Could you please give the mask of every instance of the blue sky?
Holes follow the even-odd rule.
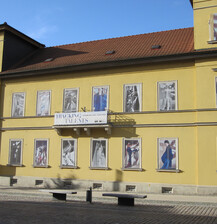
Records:
[[[193,10],[188,0],[39,0],[35,1],[29,0],[0,0],[1,5],[0,24],[6,22],[11,26],[38,41],[48,46],[46,47],[101,39],[147,33],[159,31],[189,27],[193,27]]]

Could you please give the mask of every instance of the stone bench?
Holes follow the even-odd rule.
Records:
[[[128,194],[112,193],[103,193],[102,196],[115,197],[119,198],[118,199],[118,205],[134,206],[134,199],[137,198],[147,198],[147,195],[142,195]]]
[[[52,193],[53,194],[53,198],[57,199],[58,200],[65,200],[66,202],[66,195],[69,194],[77,194],[77,192],[69,190],[62,190],[48,189],[44,189],[39,191],[44,192]]]

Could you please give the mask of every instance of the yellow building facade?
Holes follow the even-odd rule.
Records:
[[[216,86],[217,54],[212,26],[215,22],[213,14],[217,13],[217,1],[203,1],[195,0],[192,4],[194,12],[194,34],[191,28],[175,31],[167,31],[152,35],[153,40],[156,35],[161,35],[163,41],[170,33],[174,40],[174,53],[166,49],[166,42],[154,42],[144,55],[128,59],[119,55],[120,49],[115,45],[111,45],[118,39],[110,39],[111,43],[99,59],[92,47],[97,48],[99,42],[102,49],[104,42],[100,41],[53,48],[46,48],[23,35],[19,34],[19,38],[25,39],[38,53],[27,52],[25,57],[28,61],[18,63],[17,67],[10,66],[2,70],[0,74],[1,80],[1,129],[0,184],[4,185],[34,187],[59,187],[82,188],[92,187],[96,190],[111,191],[129,191],[153,193],[200,194],[217,194],[217,109]],[[4,62],[1,58],[5,50],[3,40],[0,46],[1,68]],[[183,42],[185,36],[187,44],[185,50],[176,51]],[[79,55],[83,61],[91,51],[90,62],[80,63]],[[69,57],[73,57],[73,65],[61,66],[67,64]],[[194,48],[189,47],[192,42],[187,40],[191,35],[194,42]],[[123,38],[118,40],[122,44],[128,40]],[[0,40],[5,37],[0,31]],[[135,36],[131,41],[144,36]],[[11,27],[13,35],[18,35]],[[8,25],[2,28],[9,31]],[[149,36],[144,37],[144,42]]]

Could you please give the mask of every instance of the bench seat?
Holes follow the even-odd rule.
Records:
[[[44,189],[39,191],[51,193],[53,194],[53,198],[57,199],[58,200],[66,200],[66,195],[69,194],[77,194],[77,192],[69,190],[60,190],[56,189],[58,190],[52,189]]]
[[[119,198],[118,199],[118,205],[121,205],[134,206],[134,199],[137,198],[147,198],[147,195],[141,195],[129,194],[113,193],[103,193],[102,196],[115,197]]]

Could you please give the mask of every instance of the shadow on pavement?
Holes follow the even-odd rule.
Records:
[[[122,224],[159,223],[163,224],[174,223],[186,223],[184,224],[192,223],[205,224],[217,223],[216,220],[217,208],[190,206],[175,206],[139,205],[134,207],[120,206],[108,204],[97,203],[91,204],[87,203],[67,201],[67,202],[52,201],[48,202],[37,202],[15,201],[0,201],[0,222],[5,224],[14,223],[19,224],[28,223],[53,224],[57,223],[90,224]]]

